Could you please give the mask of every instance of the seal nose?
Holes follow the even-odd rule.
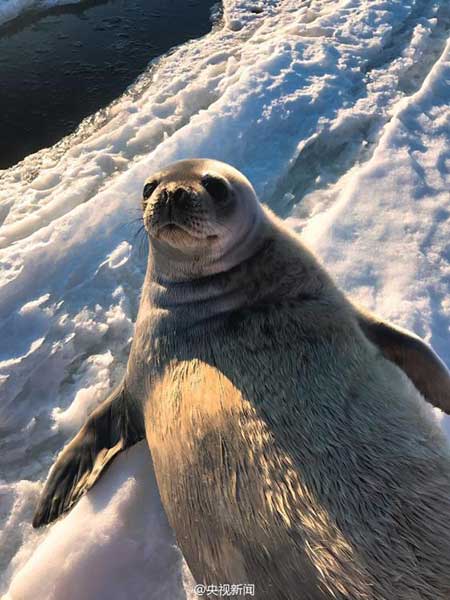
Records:
[[[177,220],[177,217],[182,217],[183,214],[191,208],[194,199],[194,195],[193,191],[181,186],[175,188],[167,187],[162,189],[158,197],[158,210],[160,223],[170,223]]]
[[[176,206],[178,208],[182,209],[187,208],[190,203],[192,199],[192,194],[188,190],[183,187],[177,187],[171,195],[171,199]]]

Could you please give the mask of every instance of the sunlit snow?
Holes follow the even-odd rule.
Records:
[[[82,0],[0,0],[0,25],[12,20],[25,13],[31,11],[38,11],[68,4],[76,4]]]
[[[187,43],[157,61],[122,98],[94,117],[86,120],[75,134],[0,174],[0,592],[9,600],[71,600],[98,599],[175,600],[193,597],[188,575],[160,505],[148,451],[144,442],[120,456],[95,488],[63,520],[44,530],[33,531],[30,519],[44,479],[56,453],[77,430],[88,413],[120,379],[125,368],[146,260],[145,242],[135,237],[143,181],[152,171],[176,159],[202,156],[230,162],[249,176],[261,198],[301,233],[347,292],[363,304],[426,338],[450,366],[450,152],[450,46],[447,42],[450,20],[447,0],[286,0],[224,1],[224,18],[207,37]]]

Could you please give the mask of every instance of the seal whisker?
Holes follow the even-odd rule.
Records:
[[[148,248],[148,237],[146,231],[145,224],[142,224],[136,232],[134,236],[134,240],[138,240],[138,254],[141,258],[145,254]]]

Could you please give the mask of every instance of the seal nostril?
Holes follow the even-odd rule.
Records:
[[[186,208],[190,202],[192,198],[190,192],[184,188],[180,187],[175,190],[172,195],[173,201],[181,208]]]
[[[185,190],[182,188],[177,188],[173,194],[173,198],[175,202],[179,202],[183,197],[185,194]]]
[[[203,177],[201,181],[203,186],[213,199],[219,202],[225,202],[229,197],[229,191],[228,186],[225,180],[219,177],[208,174]]]

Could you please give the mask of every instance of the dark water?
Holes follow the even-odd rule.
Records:
[[[30,15],[0,29],[0,169],[13,165],[28,154],[49,146],[74,130],[82,119],[107,105],[127,88],[145,68],[151,59],[164,53],[173,46],[203,35],[211,29],[210,9],[218,0],[111,0],[104,2],[86,0],[80,5],[52,9],[43,16]]]

